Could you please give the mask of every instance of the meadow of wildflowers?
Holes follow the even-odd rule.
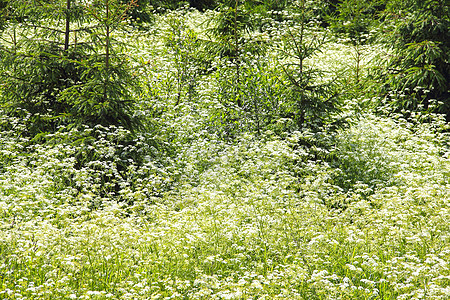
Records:
[[[311,149],[297,144],[308,133],[295,131],[280,137],[274,129],[259,133],[243,132],[230,141],[220,137],[210,126],[213,110],[222,105],[213,97],[214,79],[208,75],[196,78],[196,100],[174,104],[180,92],[177,86],[177,61],[164,38],[170,30],[168,18],[186,18],[188,25],[201,32],[205,15],[189,11],[177,16],[161,16],[150,31],[123,34],[137,66],[145,61],[145,69],[137,68],[136,77],[146,88],[138,97],[142,115],[153,118],[153,131],[137,134],[135,148],[152,153],[139,164],[129,160],[127,171],[119,170],[114,162],[119,161],[115,141],[127,131],[120,128],[95,128],[103,133],[89,147],[96,154],[91,162],[80,169],[75,158],[82,146],[72,143],[33,144],[18,134],[17,127],[0,133],[0,299],[412,299],[450,299],[450,168],[448,127],[443,118],[437,115],[430,122],[422,123],[413,115],[408,119],[398,115],[375,114],[371,109],[361,110],[357,103],[372,99],[349,99],[346,113],[351,116],[351,122],[333,133],[333,147],[327,149],[329,159],[321,159],[311,153]],[[336,41],[322,51],[312,63],[330,74],[351,74],[352,49]],[[365,48],[367,66],[379,48]],[[54,140],[64,140],[76,131],[54,133]],[[3,118],[4,122],[22,126],[20,120]],[[104,190],[105,179],[119,188]],[[180,46],[179,51],[194,51]],[[183,68],[184,75],[195,77]]]

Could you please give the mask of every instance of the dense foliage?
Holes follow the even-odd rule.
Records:
[[[383,75],[386,84],[385,88],[393,95],[390,100],[394,109],[418,111],[426,110],[435,111],[449,115],[450,111],[449,102],[450,92],[450,66],[449,62],[450,44],[450,10],[448,0],[431,0],[429,1],[392,1],[386,12],[386,16],[389,26],[387,31],[386,38],[393,49],[392,55],[388,62],[385,73]]]
[[[449,13],[444,1],[386,0],[361,2],[352,0],[332,1],[265,1],[77,0],[37,1],[0,0],[0,298],[10,299],[447,299],[450,292],[450,190],[448,69]]]

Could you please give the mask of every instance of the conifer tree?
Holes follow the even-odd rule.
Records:
[[[400,1],[394,0],[388,2],[386,13],[386,22],[392,27],[385,39],[393,54],[380,78],[384,88],[383,92],[387,95],[396,94],[400,96],[388,99],[391,106],[398,111],[407,110],[411,111],[432,110],[446,114],[450,118],[450,16],[450,8],[447,0],[412,0]]]
[[[286,90],[286,101],[282,104],[283,115],[294,121],[296,129],[307,128],[317,128],[330,121],[333,113],[338,111],[339,103],[335,93],[333,83],[322,81],[323,72],[307,63],[323,46],[327,41],[327,36],[321,30],[314,17],[314,8],[309,1],[303,0],[299,0],[294,2],[291,8],[291,16],[285,26],[284,30],[283,45],[281,51],[281,55],[285,59],[279,63],[284,73],[283,79]]]
[[[95,22],[96,27],[89,37],[89,42],[93,45],[92,52],[83,60],[78,62],[82,70],[80,81],[63,91],[61,98],[71,105],[71,114],[74,118],[75,123],[84,124],[92,126],[99,124],[105,126],[113,125],[121,126],[132,131],[139,126],[138,121],[133,115],[133,90],[138,86],[132,79],[128,57],[122,52],[123,46],[114,36],[123,24],[129,10],[136,4],[134,0],[124,4],[116,0],[103,0],[95,1],[90,5],[86,7],[86,16]]]
[[[130,80],[128,61],[119,48],[115,48],[115,41],[111,34],[121,27],[129,9],[135,5],[135,0],[129,1],[126,5],[117,0],[92,1],[88,4],[79,0],[64,0],[44,2],[10,0],[6,9],[9,17],[7,27],[9,38],[1,49],[0,77],[3,83],[1,97],[1,102],[5,107],[8,114],[26,120],[26,135],[33,137],[42,133],[57,131],[59,125],[118,125],[133,130],[137,124],[133,118],[131,92],[134,85]],[[93,24],[87,25],[87,20]]]
[[[0,103],[4,105],[8,114],[26,120],[26,130],[25,134],[32,137],[42,132],[55,131],[58,125],[62,124],[63,116],[68,114],[70,105],[59,99],[60,92],[80,80],[80,70],[76,62],[86,55],[89,47],[85,44],[75,46],[70,44],[70,37],[76,32],[70,26],[83,19],[81,4],[75,0],[35,3],[31,1],[22,1],[12,0],[7,2],[6,11],[7,22],[5,27],[4,42],[1,48],[0,78],[3,83]]]

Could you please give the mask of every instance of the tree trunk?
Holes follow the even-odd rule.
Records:
[[[66,19],[65,36],[64,51],[66,51],[67,52],[69,47],[70,29],[70,16],[71,0],[67,0],[66,7]]]

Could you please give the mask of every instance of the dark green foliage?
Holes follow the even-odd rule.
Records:
[[[181,7],[187,5],[200,11],[204,11],[208,9],[215,9],[221,6],[225,5],[230,6],[230,2],[236,2],[232,0],[180,0],[151,0],[147,1],[150,5],[156,8],[160,7],[170,9],[176,9]],[[250,0],[252,1],[239,1],[243,3],[248,2],[248,6],[264,6],[266,10],[281,10],[289,5],[291,1],[285,0]]]
[[[450,63],[450,9],[447,0],[433,0],[421,1],[412,0],[408,1],[392,1],[387,10],[386,21],[394,26],[387,37],[387,41],[393,50],[393,54],[382,77],[384,84],[385,93],[391,92],[387,102],[397,111],[406,110],[415,111],[436,109],[437,112],[444,113],[450,118]]]
[[[98,124],[107,127],[111,125],[121,126],[131,130],[135,130],[140,126],[137,118],[133,117],[133,96],[131,88],[135,85],[128,69],[124,69],[125,59],[117,55],[109,61],[109,66],[105,69],[104,62],[104,57],[92,55],[82,62],[82,69],[84,70],[81,75],[80,81],[69,88],[65,89],[60,98],[62,102],[70,104],[70,114],[71,122],[79,125],[83,124],[91,126]]]
[[[278,10],[278,11],[282,10],[286,8],[290,5],[292,1],[286,0],[262,0],[258,2],[263,6],[269,11],[274,10]]]
[[[332,29],[337,33],[342,35],[349,40],[350,43],[354,45],[359,45],[364,44],[369,41],[371,37],[370,32],[372,28],[376,25],[375,23],[381,8],[377,0],[362,1],[356,0],[344,0],[336,3],[336,10],[334,14],[327,17],[327,19],[331,24]]]
[[[160,6],[173,9],[181,7],[182,5],[189,4],[193,8],[197,9],[200,11],[204,11],[208,9],[215,9],[221,6],[226,5],[230,6],[230,3],[235,1],[233,0],[188,0],[182,1],[178,0],[150,0],[151,5],[156,6],[154,7]],[[250,0],[252,1],[239,1],[243,3],[248,2],[248,6],[264,6],[266,10],[270,11],[273,10],[281,10],[289,5],[291,1],[285,0]]]
[[[0,29],[1,31],[4,27],[6,22],[7,16],[7,2],[4,0],[0,0]]]
[[[102,196],[110,195],[119,191],[122,183],[130,181],[127,174],[129,165],[140,166],[148,150],[135,140],[137,131],[144,125],[139,118],[135,116],[136,100],[139,94],[139,81],[133,78],[129,57],[124,54],[122,45],[112,36],[122,29],[128,12],[135,4],[135,0],[124,4],[118,0],[94,1],[79,11],[78,1],[70,0],[45,3],[36,7],[36,11],[43,12],[40,16],[34,14],[33,7],[22,7],[18,1],[10,3],[17,12],[30,16],[30,23],[24,22],[18,26],[19,19],[12,20],[8,25],[11,36],[1,51],[0,77],[1,81],[0,102],[9,117],[19,119],[21,126],[21,134],[30,138],[33,143],[54,142],[53,133],[67,133],[64,139],[57,142],[74,145],[75,149],[76,168],[90,170],[95,192]],[[80,24],[74,29],[75,22],[88,19],[91,25]],[[2,124],[7,129],[11,129],[9,124]]]
[[[129,10],[127,10],[127,15],[133,20],[138,23],[148,23],[152,21],[152,15],[150,11],[152,7],[151,5],[151,1],[145,0],[136,0]],[[121,0],[121,4],[127,5],[131,1],[127,0]]]
[[[201,11],[203,11],[207,9],[212,9],[216,7],[217,3],[217,1],[215,0],[190,0],[189,2],[190,6],[197,9]]]
[[[7,115],[19,117],[26,120],[27,127],[23,134],[33,137],[43,132],[51,132],[57,130],[58,126],[64,124],[69,111],[70,105],[58,98],[61,92],[80,80],[82,71],[76,62],[85,58],[91,48],[86,44],[77,45],[69,48],[69,39],[71,32],[70,23],[83,20],[78,1],[66,1],[51,4],[45,2],[33,9],[32,2],[20,1],[9,1],[6,10],[8,18],[8,33],[0,50],[1,63],[0,68],[0,77],[3,84],[0,96],[0,102],[5,108]],[[50,24],[55,18],[62,21],[60,27],[54,26]]]
[[[120,28],[122,20],[130,8],[136,4],[134,0],[125,5],[115,1],[106,1],[99,3],[94,3],[92,7],[87,9],[87,14],[99,23],[98,30],[91,35],[93,45],[98,45],[94,53],[91,53],[87,59],[78,62],[83,70],[80,81],[64,91],[62,98],[72,106],[72,115],[75,123],[84,124],[92,126],[99,124],[105,126],[113,125],[120,126],[132,131],[140,126],[139,121],[133,115],[133,89],[137,87],[137,82],[133,81],[127,56],[118,51],[118,42],[112,38],[111,34]]]
[[[56,131],[58,126],[64,124],[70,112],[70,104],[60,99],[60,93],[81,79],[81,70],[78,65],[74,61],[82,58],[84,54],[74,51],[70,51],[63,53],[60,47],[49,45],[33,45],[33,50],[38,52],[26,54],[18,54],[10,56],[4,55],[2,78],[3,83],[2,102],[5,107],[7,114],[27,120],[27,131],[22,134],[29,136],[34,136],[42,132],[51,132]]]
[[[118,200],[132,203],[132,199],[122,197],[124,189],[131,192],[138,188],[147,190],[145,196],[159,196],[161,192],[168,189],[170,185],[170,180],[161,180],[154,184],[148,184],[149,180],[161,176],[162,161],[166,158],[160,156],[160,151],[164,146],[151,137],[151,129],[146,133],[135,134],[121,127],[112,126],[106,127],[99,125],[92,127],[84,125],[72,129],[44,135],[45,145],[39,145],[35,148],[44,147],[50,148],[59,146],[68,150],[66,154],[74,157],[73,169],[69,168],[60,179],[65,189],[69,187],[76,189],[78,193],[95,195],[101,197],[113,197]],[[92,209],[101,207],[101,202],[92,204]]]
[[[65,21],[68,15],[72,22],[78,22],[83,20],[83,11],[84,5],[83,1],[79,0],[36,1],[32,0],[7,0],[7,18],[10,20],[21,23],[39,25],[39,22],[43,22],[53,20]]]
[[[116,0],[95,1],[81,11],[77,1],[66,1],[39,4],[36,11],[43,11],[41,19],[33,18],[32,23],[23,23],[20,31],[11,23],[13,33],[6,47],[2,48],[2,71],[0,75],[3,83],[2,103],[9,114],[27,119],[29,121],[26,134],[32,137],[42,132],[55,132],[59,125],[118,125],[134,131],[138,126],[138,121],[133,117],[132,90],[136,85],[131,78],[127,58],[114,48],[117,43],[111,38],[111,33],[119,29],[128,11],[135,5],[135,0],[123,5]],[[99,24],[95,26],[83,26],[75,30],[71,26],[74,22],[87,18]],[[10,6],[18,12],[29,14],[34,11],[28,6],[20,6],[20,2],[11,2]],[[52,23],[53,18],[60,22]],[[82,42],[76,41],[83,38]]]

